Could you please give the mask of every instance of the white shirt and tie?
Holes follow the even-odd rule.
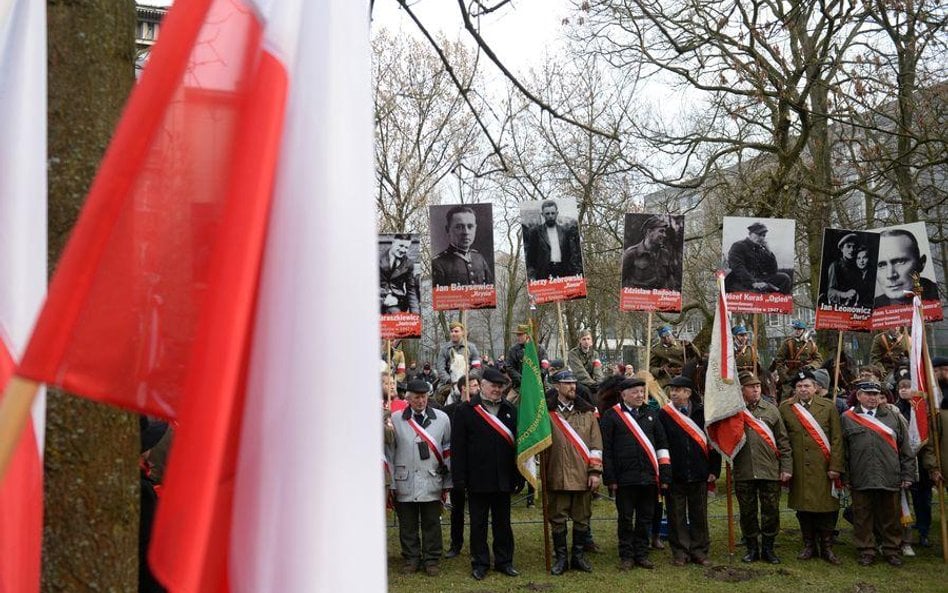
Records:
[[[546,226],[546,232],[550,248],[550,261],[553,263],[562,263],[562,257],[558,234],[558,229],[556,225],[551,226]]]

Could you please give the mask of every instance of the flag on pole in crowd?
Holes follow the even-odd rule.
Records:
[[[374,359],[378,324],[376,236],[372,212],[372,133],[368,22],[365,4],[343,0],[197,0],[176,3],[166,16],[159,39],[118,126],[60,264],[18,373],[22,378],[55,384],[94,400],[178,421],[149,555],[153,573],[173,592],[382,590],[385,586],[383,487],[377,459],[383,443],[375,422],[344,422],[320,409],[327,400],[311,395],[377,391],[377,376],[360,372],[365,360]],[[346,397],[347,418],[368,418],[381,413],[374,399]],[[339,491],[345,487],[347,504],[364,512],[338,513]]]
[[[517,427],[517,465],[520,472],[534,488],[539,488],[538,470],[534,456],[552,445],[552,431],[541,378],[537,350],[533,340],[528,340],[525,345]]]
[[[42,0],[8,0],[0,3],[0,130],[4,136],[0,148],[0,389],[4,388],[26,343],[46,288],[47,194],[46,171],[46,2]],[[45,411],[45,398],[41,395],[34,400],[30,416],[18,440],[5,475],[0,478],[0,592],[39,593],[40,587],[43,505],[43,454]]]
[[[704,399],[707,434],[712,445],[716,448],[728,459],[733,459],[745,442],[744,425],[742,412],[745,408],[737,375],[724,282],[724,273],[717,272],[718,291],[712,332]]]
[[[940,391],[934,377],[933,369],[928,354],[927,346],[925,342],[924,319],[921,299],[916,294],[913,298],[913,307],[910,352],[909,350],[911,387],[913,391],[932,395],[935,402],[940,405]],[[926,396],[914,396],[910,401],[911,406],[908,427],[909,442],[913,451],[917,452],[929,439],[929,412]]]

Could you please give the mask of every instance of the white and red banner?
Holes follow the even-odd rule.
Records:
[[[372,114],[367,10],[365,4],[344,0],[194,0],[176,3],[165,18],[157,44],[123,114],[60,263],[17,374],[56,385],[95,400],[178,421],[149,555],[153,572],[172,593],[380,590],[386,588],[382,474],[377,470],[382,441],[376,424],[340,422],[338,415],[325,413],[325,400],[310,397],[313,376],[328,377],[327,390],[377,391],[377,380],[359,370],[366,360],[375,360],[379,318],[377,237],[372,219]],[[338,489],[326,488],[326,476],[345,476],[348,505],[378,512],[339,513]],[[377,401],[357,397],[346,404],[346,414],[361,418],[379,417]]]
[[[927,344],[924,338],[926,334],[922,310],[923,304],[921,299],[916,295],[913,299],[913,310],[910,349],[909,353],[910,361],[910,374],[913,390],[931,395],[936,409],[940,408],[943,395],[935,379]],[[924,430],[926,440],[928,431],[927,420],[927,414],[925,414],[925,425]]]
[[[745,442],[744,423],[742,416],[745,406],[737,376],[736,361],[734,354],[723,272],[717,272],[718,291],[709,354],[708,369],[706,373],[705,403],[706,431],[710,442],[726,459],[733,459]]]
[[[0,134],[4,135],[0,147],[0,390],[13,374],[16,361],[23,352],[46,288],[47,213],[46,2],[39,0],[7,0],[0,3]],[[21,435],[5,475],[0,482],[0,593],[39,593],[40,582],[43,510],[43,461],[45,417],[45,397],[42,392],[34,401],[31,417]]]

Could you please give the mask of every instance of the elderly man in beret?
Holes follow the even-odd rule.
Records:
[[[743,412],[746,442],[732,461],[736,495],[740,512],[740,526],[748,551],[741,561],[752,562],[761,559],[775,565],[781,561],[774,551],[774,542],[780,526],[779,503],[781,482],[788,482],[792,477],[793,457],[788,436],[778,408],[762,399],[760,381],[754,374],[745,372],[739,375],[742,395],[746,408]]]
[[[603,463],[604,481],[614,495],[618,512],[618,530],[620,570],[628,570],[637,566],[651,570],[655,565],[648,559],[649,535],[659,488],[666,489],[671,477],[669,452],[664,430],[657,413],[646,405],[646,382],[638,378],[626,378],[618,385],[621,401],[602,413],[601,426],[603,442]]]
[[[792,281],[789,275],[779,270],[776,258],[767,243],[768,228],[760,222],[755,222],[748,227],[748,237],[733,243],[728,252],[727,261],[730,271],[725,279],[726,289],[730,291],[766,293],[771,292],[778,292],[791,295]]]
[[[592,568],[585,556],[584,548],[590,526],[592,493],[600,486],[602,471],[602,437],[594,406],[576,396],[576,377],[571,370],[562,370],[550,377],[555,390],[547,402],[552,428],[552,446],[541,456],[546,477],[548,505],[555,558],[550,574],[560,575],[567,569],[567,521],[571,519],[573,524],[572,550],[570,565],[571,569],[591,572]]]
[[[900,498],[901,490],[909,488],[916,477],[916,461],[909,441],[907,424],[895,406],[885,405],[880,383],[864,380],[856,385],[857,405],[843,413],[841,421],[846,450],[845,478],[851,487],[853,506],[853,540],[859,554],[859,565],[868,566],[874,563],[877,546],[881,547],[886,562],[892,566],[902,566],[901,551]],[[876,540],[877,533],[882,541]]]
[[[839,509],[838,490],[842,486],[839,481],[844,462],[844,455],[839,413],[830,400],[816,396],[817,384],[812,371],[805,369],[798,372],[791,381],[795,394],[780,405],[780,413],[788,433],[793,454],[793,477],[790,483],[788,506],[796,511],[803,539],[803,548],[797,559],[808,560],[818,555],[831,564],[841,563],[833,551],[833,533]],[[819,553],[817,549],[817,538],[819,542]]]
[[[452,473],[455,486],[466,488],[471,521],[470,540],[473,579],[482,580],[491,565],[487,539],[489,517],[493,536],[494,569],[503,574],[516,577],[519,573],[513,566],[514,540],[510,522],[511,506],[510,493],[522,488],[524,480],[517,470],[515,461],[516,449],[517,409],[502,396],[509,379],[496,369],[488,366],[481,375],[481,392],[457,408],[452,427]]]
[[[423,566],[428,576],[436,576],[440,573],[439,566],[443,546],[440,519],[443,499],[452,486],[449,464],[451,445],[451,428],[449,419],[445,413],[430,406],[428,401],[430,386],[426,381],[413,380],[408,383],[408,407],[391,417],[393,436],[386,444],[386,458],[391,461],[393,469],[392,492],[399,524],[399,536],[404,564],[401,572],[408,574],[413,573]]]
[[[693,382],[684,376],[676,376],[669,382],[668,389],[671,401],[660,409],[659,417],[668,441],[671,461],[672,479],[666,498],[668,512],[669,534],[673,566],[684,566],[688,561],[705,566],[710,565],[709,555],[710,543],[707,509],[708,484],[713,484],[720,474],[721,462],[720,454],[710,446],[704,430],[705,423],[703,406],[695,395]]]

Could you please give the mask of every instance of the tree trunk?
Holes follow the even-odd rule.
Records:
[[[138,416],[52,391],[48,399],[45,459],[45,518],[42,587],[43,592],[128,592],[137,590],[139,501],[138,451]],[[134,44],[135,4],[126,0],[48,0],[49,66],[49,254],[51,271],[60,256],[134,80]]]

